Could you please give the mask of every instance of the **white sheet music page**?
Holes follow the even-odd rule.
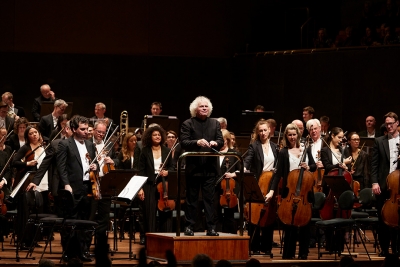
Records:
[[[118,196],[118,198],[128,199],[129,200],[133,200],[133,199],[141,188],[148,178],[149,177],[140,176],[136,175],[132,177],[126,186],[121,192]]]

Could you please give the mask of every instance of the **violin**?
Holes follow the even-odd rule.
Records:
[[[238,204],[238,200],[237,196],[234,192],[235,184],[235,179],[224,176],[224,178],[221,182],[222,195],[220,195],[220,205],[225,208],[233,208],[237,206]],[[229,169],[230,165],[229,158],[225,156],[225,166],[227,170]]]
[[[92,185],[92,194],[89,194],[89,196],[93,196],[95,200],[97,200],[101,199],[100,184],[99,176],[97,171],[94,171],[90,170],[89,173],[90,180]],[[89,153],[86,153],[86,158],[90,163],[91,161],[91,159]]]
[[[358,198],[360,190],[361,190],[359,181],[353,180],[353,191],[356,197]],[[355,168],[355,166],[362,150],[365,144],[365,142],[364,142],[360,150],[358,151],[356,159],[351,163],[351,170],[354,174]],[[354,207],[357,208],[361,206],[361,204],[359,203],[355,203]]]
[[[162,181],[157,185],[157,189],[160,194],[160,197],[157,206],[160,211],[167,211],[174,210],[175,208],[175,201],[173,200],[169,200],[168,197],[168,183],[165,179],[165,177],[161,176],[162,177]]]
[[[175,209],[175,201],[173,200],[169,200],[168,197],[168,182],[166,181],[164,176],[161,176],[161,182],[157,185],[157,189],[160,194],[160,198],[159,198],[157,206],[160,211],[169,211]],[[161,171],[164,167],[164,165],[167,161],[173,150],[175,150],[177,145],[178,145],[177,140],[179,139],[176,139],[174,144],[170,150],[164,162],[164,163],[161,164],[160,171],[157,175],[155,179],[155,183],[157,183],[157,179],[160,175]]]
[[[322,179],[325,172],[326,171],[322,168],[317,168],[313,175],[315,180],[315,183],[313,189],[314,193],[317,192],[322,192]],[[321,153],[319,149],[317,152],[317,158],[316,156],[317,161],[320,161],[321,159]]]
[[[330,189],[328,195],[326,198],[325,203],[323,207],[320,211],[320,218],[323,220],[327,220],[335,218],[350,218],[351,214],[351,210],[345,211],[341,210],[338,206],[338,201],[339,195],[335,195]],[[353,181],[352,176],[349,172],[340,168],[335,168],[330,171],[327,175],[334,176],[344,176],[345,180],[351,186],[353,185]],[[340,160],[336,158],[338,162],[343,162],[343,152]],[[332,151],[329,145],[326,143],[327,146],[333,155],[336,155]],[[323,138],[322,141],[326,142]],[[335,212],[336,209],[336,214]]]
[[[289,172],[287,179],[287,184],[288,192],[287,196],[283,198],[277,212],[279,218],[284,224],[293,226],[300,227],[307,225],[311,219],[312,213],[312,204],[308,200],[308,195],[312,190],[314,183],[314,178],[312,174],[308,171],[301,167],[300,169],[295,169]],[[309,141],[309,137],[308,135],[306,142],[302,157],[301,156],[300,164],[304,161],[308,146]]]
[[[0,192],[0,214],[5,215],[7,214],[7,207],[4,202],[5,195],[3,191],[1,189]]]

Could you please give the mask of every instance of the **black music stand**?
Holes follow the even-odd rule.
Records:
[[[117,226],[117,215],[116,202],[123,203],[123,205],[130,205],[132,200],[126,199],[118,199],[117,195],[118,196],[124,189],[137,172],[137,170],[112,170],[102,177],[100,185],[102,197],[110,197],[114,204],[114,227],[113,250],[112,254],[118,251]],[[129,259],[136,259],[136,255],[132,253],[132,243],[131,245],[132,237],[132,226],[130,226],[129,239]]]
[[[175,116],[161,115],[146,115],[144,116],[145,128],[147,129],[149,125],[155,123],[161,126],[166,131],[172,130],[179,134],[180,130],[180,123],[179,119]]]
[[[348,190],[352,190],[349,183],[346,180],[344,176],[335,176],[325,175],[324,174],[323,179],[328,185],[331,191],[333,197],[337,198],[344,192]]]
[[[245,202],[249,203],[248,208],[249,206],[248,215],[248,220],[250,224],[251,222],[251,203],[265,203],[265,200],[254,174],[255,173],[249,172],[245,173],[244,172],[243,184],[244,188],[243,189]],[[249,253],[250,257],[252,255],[251,250],[251,244],[254,236],[253,235],[250,239],[249,246]],[[272,258],[273,254],[272,253],[268,255]],[[254,234],[256,229],[255,228],[253,233]],[[255,226],[259,228],[259,225]],[[255,254],[258,255],[260,254]]]
[[[274,112],[275,111],[266,111],[260,112],[248,111],[246,110],[241,112],[241,115],[239,119],[239,127],[241,131],[240,134],[251,134],[257,122],[261,119],[268,119],[273,118]]]

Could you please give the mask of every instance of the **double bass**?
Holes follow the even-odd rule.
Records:
[[[308,171],[301,167],[300,169],[295,169],[289,172],[287,179],[287,183],[288,193],[286,197],[282,199],[281,203],[278,209],[278,217],[284,224],[293,226],[300,227],[307,225],[311,219],[312,213],[312,203],[308,199],[308,195],[312,190],[314,183],[314,178],[311,172]],[[302,156],[299,165],[304,162],[307,151],[309,140],[309,136],[308,136]]]
[[[330,189],[328,195],[326,198],[325,203],[323,207],[320,211],[320,218],[323,220],[327,220],[335,218],[350,218],[351,214],[351,210],[345,211],[341,210],[338,206],[338,196],[334,195],[335,194]],[[327,175],[332,176],[344,176],[347,183],[351,186],[353,181],[352,176],[349,172],[340,168],[335,168],[330,171]],[[338,162],[343,163],[343,152],[340,160],[334,156]],[[323,139],[332,154],[335,155],[330,148],[329,144]]]

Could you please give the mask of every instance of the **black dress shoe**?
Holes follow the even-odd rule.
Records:
[[[267,255],[271,255],[271,251],[270,250],[266,250],[261,252],[263,252],[263,253]]]
[[[91,262],[92,260],[93,259],[83,254],[79,256],[79,259],[84,262]]]
[[[272,241],[272,247],[276,248],[281,246],[276,242]]]
[[[139,241],[140,245],[145,245],[145,237],[143,236],[141,237],[140,238],[140,243]]]
[[[219,236],[219,234],[213,229],[209,230],[208,230],[206,235],[209,236]]]
[[[299,255],[299,259],[303,260],[307,260],[308,256],[307,254],[301,254],[303,255]]]
[[[189,236],[194,236],[194,234],[193,230],[188,227],[186,227],[184,233],[184,235]]]

